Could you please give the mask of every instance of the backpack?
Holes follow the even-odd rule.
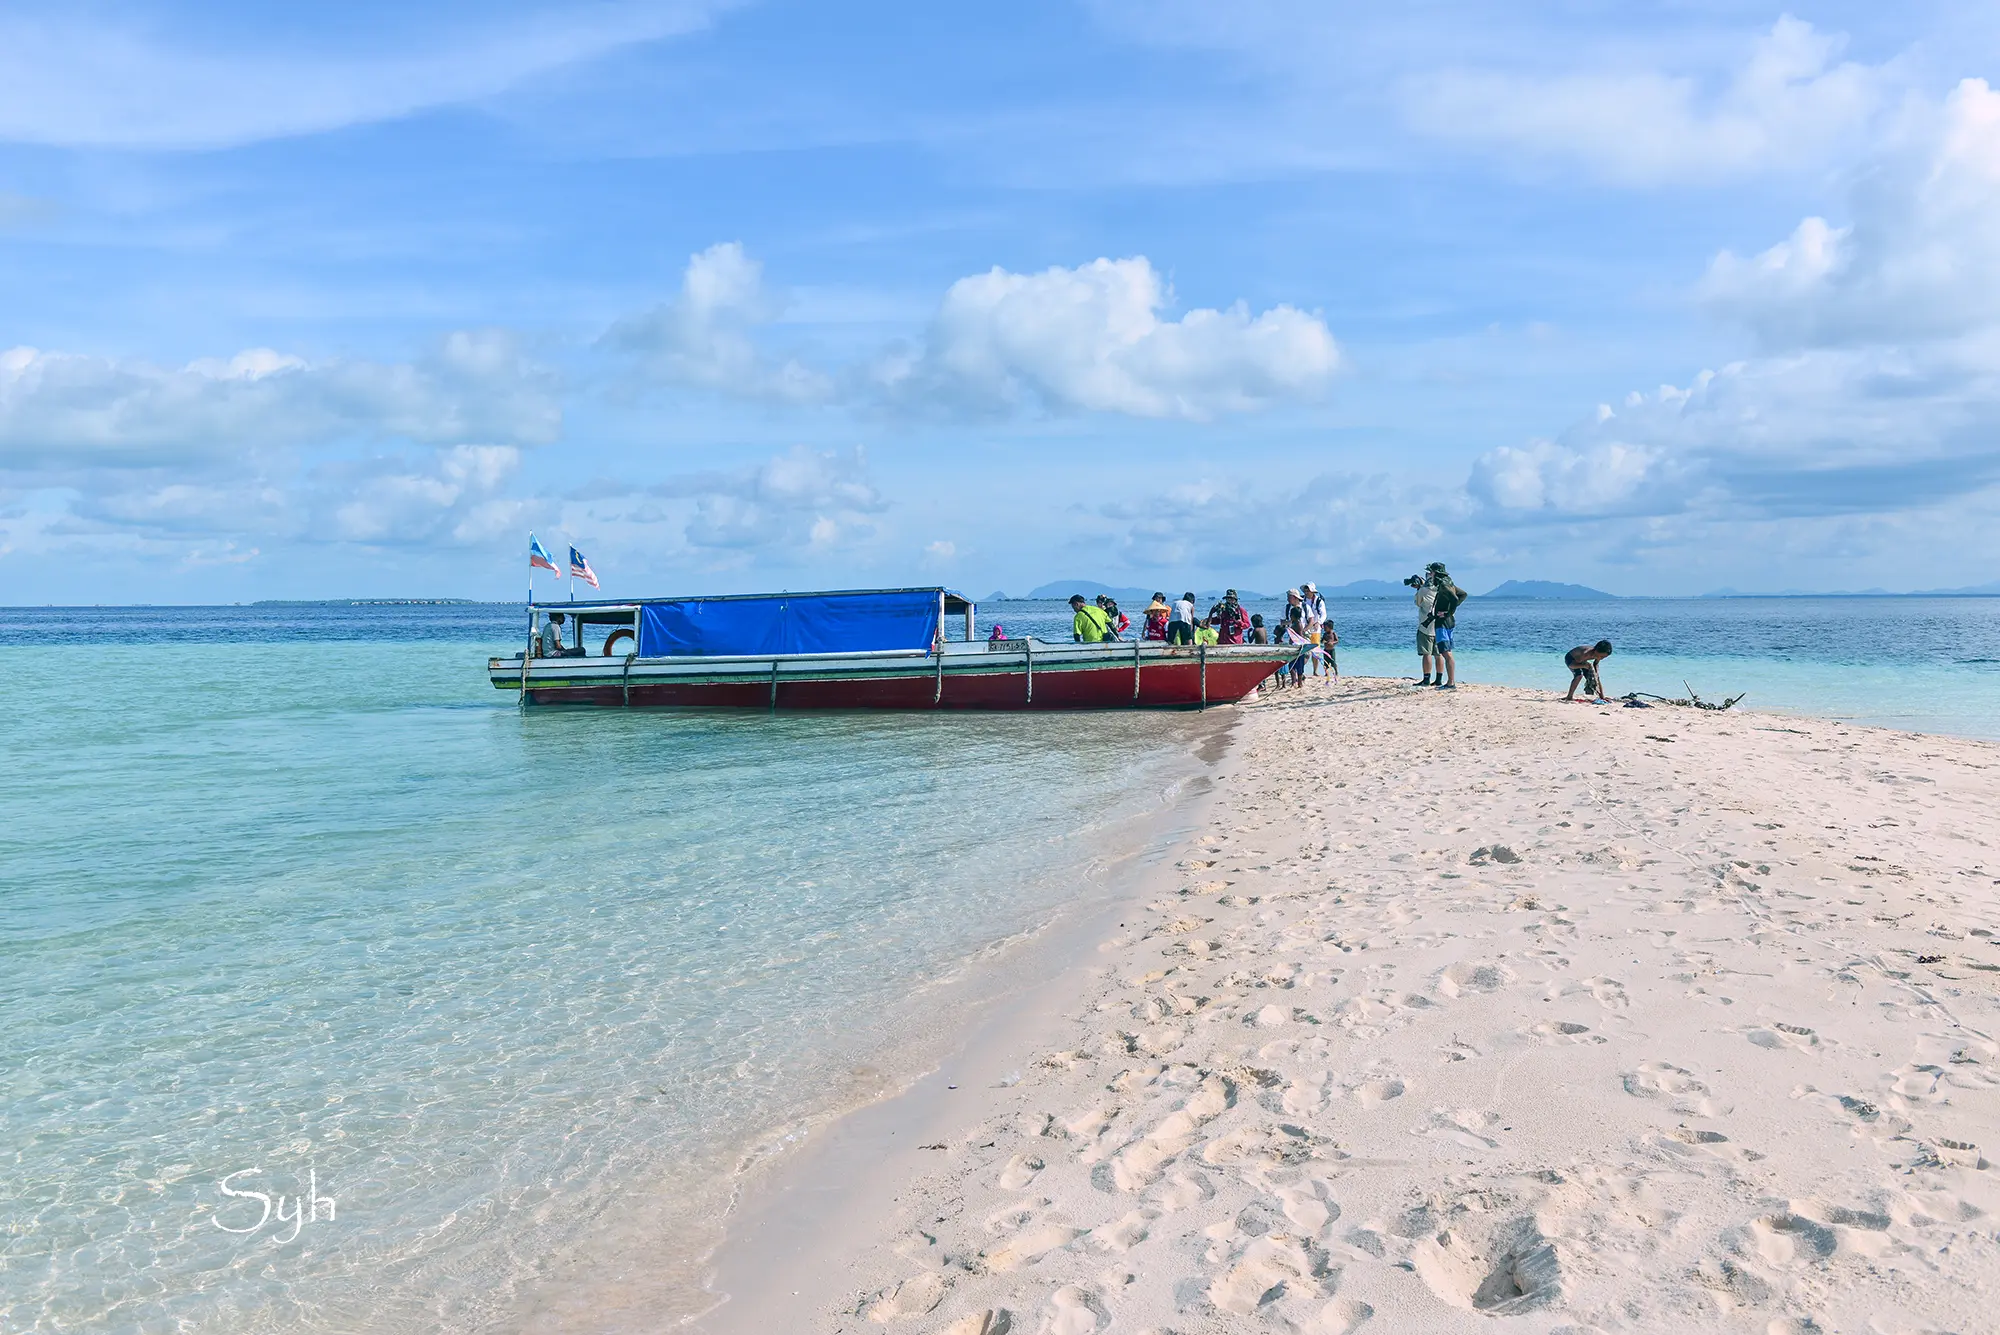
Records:
[[[1447,583],[1437,587],[1434,608],[1434,620],[1436,626],[1449,629],[1455,627],[1455,610],[1464,604],[1465,596],[1454,586]]]

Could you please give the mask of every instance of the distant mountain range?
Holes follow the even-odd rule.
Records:
[[[1877,587],[1863,590],[1816,591],[1796,589],[1761,592],[1745,592],[1726,587],[1701,594],[1700,598],[1778,598],[1801,597],[1937,597],[2000,596],[2000,580],[1979,585],[1911,591],[1906,593],[1899,593]]]
[[[1555,600],[1615,600],[1621,596],[1581,585],[1538,580],[1508,580],[1481,597],[1488,599]]]
[[[1115,587],[1088,580],[1075,580],[1044,584],[1016,598],[997,592],[989,596],[989,601],[1038,600],[1065,600],[1073,594],[1081,594],[1089,599],[1101,594],[1107,594],[1122,605],[1133,603],[1142,606],[1149,602],[1154,589],[1135,587]],[[1197,601],[1220,599],[1224,589],[1196,590]],[[1271,596],[1251,590],[1239,589],[1239,598],[1246,600],[1261,600]],[[1162,590],[1170,602],[1187,588],[1183,585],[1177,589]]]

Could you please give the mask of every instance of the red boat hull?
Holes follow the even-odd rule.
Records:
[[[987,666],[976,658],[948,660],[945,672],[906,661],[874,671],[759,673],[686,680],[644,680],[643,668],[629,676],[537,686],[531,681],[525,695],[527,704],[629,707],[1025,711],[1127,708],[1195,708],[1240,700],[1272,674],[1283,660],[1267,650],[1254,656],[1217,650],[1204,658],[1191,650],[1164,659],[1150,655],[1136,669],[1131,661],[1077,665],[1037,661],[1031,673],[1014,664]],[[492,675],[495,687],[512,688],[520,671],[496,660]]]

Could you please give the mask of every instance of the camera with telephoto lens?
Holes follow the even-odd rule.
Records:
[[[1423,587],[1426,581],[1424,575],[1414,575],[1406,578],[1403,582],[1405,585],[1414,589]]]

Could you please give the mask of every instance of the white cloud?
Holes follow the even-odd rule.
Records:
[[[302,44],[310,54],[273,45],[254,48],[199,47],[71,4],[13,5],[0,18],[0,139],[51,145],[173,148],[225,146],[401,117],[420,110],[487,98],[554,70],[594,59],[619,48],[697,30],[723,5],[719,0],[644,0],[615,6],[550,6],[513,21],[489,17],[475,30],[408,32],[414,18],[390,30],[397,49],[373,53],[330,54],[353,42],[354,22],[341,18],[339,35],[312,32],[309,15]]]
[[[1253,316],[1242,302],[1226,310],[1196,309],[1173,321],[1160,318],[1172,295],[1146,257],[1133,257],[1021,275],[998,268],[954,282],[942,301],[922,350],[884,364],[880,377],[900,402],[995,411],[1036,405],[1054,412],[1099,411],[1154,418],[1204,419],[1314,396],[1324,389],[1340,366],[1339,348],[1321,319],[1284,304]]]
[[[1601,70],[1543,77],[1468,68],[1412,77],[1402,87],[1400,102],[1406,121],[1421,132],[1463,142],[1493,145],[1578,164],[1612,181],[1643,185],[1682,181],[1713,182],[1771,170],[1792,171],[1818,164],[1845,150],[1885,106],[1897,76],[1892,67],[1833,62],[1845,40],[1786,15],[1755,42],[1744,61],[1720,88],[1706,89],[1700,79],[1648,69]]]
[[[1702,285],[1702,296],[1714,311],[1748,325],[1772,346],[1789,347],[1953,336],[2000,322],[2000,142],[2000,94],[1980,79],[1966,79],[1937,107],[1912,110],[1900,135],[1875,165],[1857,178],[1850,202],[1850,222],[1837,228],[1817,216],[1804,219],[1790,237],[1748,260],[1726,251],[1715,258]]]
[[[680,292],[673,300],[615,323],[602,340],[609,346],[638,355],[648,376],[667,383],[709,389],[747,398],[809,403],[828,397],[834,387],[830,378],[794,360],[775,362],[766,358],[752,338],[752,330],[776,320],[783,303],[763,285],[762,265],[748,256],[739,242],[720,243],[690,257]]]
[[[652,557],[686,555],[714,568],[738,568],[755,558],[797,556],[845,547],[875,537],[888,503],[875,483],[864,451],[816,450],[802,446],[743,468],[683,474],[649,485],[600,481],[580,490],[572,500],[584,504],[588,523],[633,547],[644,547]]]
[[[500,490],[519,468],[520,450],[506,446],[459,445],[419,459],[393,458],[331,464],[316,471],[308,492],[325,518],[309,527],[314,536],[368,544],[405,545],[443,543],[476,545],[522,527],[523,503],[500,496]]]
[[[202,359],[177,368],[19,347],[0,353],[0,469],[46,472],[85,468],[154,468],[228,459],[249,451],[360,439],[400,438],[435,445],[475,442],[545,443],[560,434],[561,415],[552,374],[530,361],[512,337],[494,330],[451,334],[423,359],[408,363],[315,361],[255,348],[226,359]]]
[[[316,361],[261,348],[173,367],[24,348],[0,352],[0,480],[52,499],[61,515],[46,528],[52,539],[102,551],[120,542],[159,556],[162,542],[178,554],[192,538],[231,563],[256,555],[260,544],[468,545],[486,541],[521,519],[521,504],[502,495],[525,447],[554,440],[562,427],[556,380],[503,331],[453,333],[413,362]]]
[[[1093,517],[1079,516],[1073,527],[1086,534],[1092,521],[1101,522],[1128,570],[1138,573],[1177,568],[1230,583],[1243,571],[1268,567],[1275,552],[1313,568],[1350,568],[1407,559],[1443,533],[1427,511],[1450,506],[1451,497],[1423,483],[1413,485],[1383,476],[1329,473],[1269,487],[1254,486],[1234,477],[1203,477],[1100,508]],[[1295,564],[1286,578],[1299,577]]]
[[[1523,447],[1499,447],[1479,457],[1473,467],[1467,490],[1478,500],[1507,511],[1552,512],[1566,515],[1606,513],[1627,506],[1652,478],[1661,457],[1657,450],[1616,440],[1577,449],[1538,439]]]

